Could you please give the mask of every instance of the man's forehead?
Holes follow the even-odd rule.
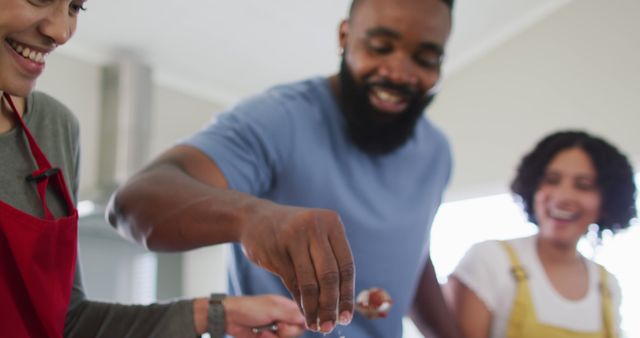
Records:
[[[437,7],[446,8],[450,13],[451,7],[447,1],[441,0],[353,0],[351,9],[348,15],[352,16],[362,8],[372,7],[376,9],[383,8],[404,8],[410,11],[422,8]]]
[[[364,33],[382,28],[398,32],[402,35],[407,33],[421,35],[426,34],[435,39],[439,37],[447,38],[450,32],[451,25],[450,8],[441,0],[361,0],[350,19],[352,29],[359,30]]]

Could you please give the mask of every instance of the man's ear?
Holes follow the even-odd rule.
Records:
[[[349,24],[348,19],[343,19],[345,20],[342,20],[339,26],[339,46],[341,53],[346,48],[348,35],[349,33]]]

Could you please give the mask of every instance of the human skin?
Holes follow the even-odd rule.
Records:
[[[222,302],[225,314],[225,330],[227,334],[239,338],[255,338],[256,334],[251,330],[255,327],[260,327],[272,323],[277,323],[278,329],[275,333],[268,330],[261,332],[259,337],[266,338],[291,338],[300,336],[304,331],[304,319],[296,303],[284,297],[275,295],[260,295],[253,296],[226,297]],[[195,299],[194,304],[194,310],[196,325],[196,332],[202,334],[206,332],[208,325],[207,319],[208,307],[208,299]]]
[[[428,91],[434,87],[440,76],[440,67],[445,45],[450,33],[451,23],[450,9],[441,1],[420,1],[404,0],[395,2],[383,1],[365,1],[360,4],[352,16],[340,24],[339,33],[340,48],[346,52],[346,62],[357,84],[362,85],[367,82],[372,83],[387,81],[396,85],[408,87],[423,95],[427,95]],[[392,115],[402,113],[407,105],[406,98],[398,92],[375,84],[368,94],[371,105],[380,112]]]
[[[580,238],[587,232],[589,225],[597,222],[600,217],[602,198],[600,188],[597,184],[597,173],[587,152],[578,147],[574,147],[559,152],[554,157],[546,169],[539,187],[534,196],[534,210],[539,228],[537,239],[538,254],[546,273],[555,289],[566,298],[577,300],[583,298],[588,290],[588,276],[586,267],[577,250],[577,244]]]
[[[64,0],[48,1],[0,0],[0,39],[2,45],[0,49],[0,92],[8,92],[11,96],[20,115],[24,109],[24,99],[33,89],[38,78],[44,70],[46,63],[46,56],[71,38],[75,32],[78,15],[85,0],[72,1]],[[0,133],[13,129],[15,125],[15,121],[10,115],[9,107],[3,101],[0,105]]]
[[[534,196],[534,210],[539,228],[540,241],[547,242],[551,245],[568,250],[575,250],[577,243],[583,234],[587,232],[589,225],[597,222],[599,217],[602,203],[601,193],[597,184],[597,175],[589,155],[578,146],[561,151],[556,155],[548,166],[543,177],[540,185]]]

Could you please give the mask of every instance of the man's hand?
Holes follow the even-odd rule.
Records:
[[[244,227],[240,236],[240,241],[249,259],[269,271],[280,276],[284,283],[303,311],[309,329],[326,333],[331,332],[337,323],[348,324],[353,316],[354,286],[355,271],[352,254],[346,237],[343,224],[336,213],[328,210],[291,207],[269,203],[261,206],[253,214],[249,223]]]
[[[240,242],[249,258],[258,265],[281,277],[284,283],[303,311],[309,329],[330,333],[337,322],[344,324],[351,322],[354,306],[354,263],[343,225],[338,215],[331,210],[302,208],[281,205],[230,189],[222,172],[215,162],[199,150],[188,146],[176,146],[166,152],[146,168],[134,176],[114,194],[109,207],[109,221],[124,236],[144,245],[153,251],[182,251],[225,242]]]

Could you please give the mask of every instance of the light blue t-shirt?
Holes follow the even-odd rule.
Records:
[[[313,78],[305,81],[275,87],[257,96],[245,100],[221,115],[203,130],[184,142],[203,151],[217,163],[232,189],[288,205],[332,209],[340,214],[352,249],[356,268],[356,292],[373,287],[381,287],[388,291],[394,302],[387,319],[370,320],[358,314],[349,326],[338,326],[329,337],[368,338],[374,337],[389,338],[402,337],[402,318],[411,307],[417,283],[429,250],[430,227],[450,175],[452,162],[449,145],[444,135],[425,118],[420,119],[413,135],[405,145],[390,154],[373,156],[359,150],[350,140],[345,130],[345,121],[326,78]],[[275,293],[289,295],[279,278],[249,262],[236,243],[230,263],[230,293],[235,294],[254,294]],[[322,337],[309,332],[305,337]]]

